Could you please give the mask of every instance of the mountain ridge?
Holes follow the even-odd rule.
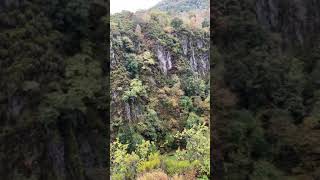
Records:
[[[161,1],[153,7],[150,9],[157,9],[162,11],[175,12],[186,12],[194,10],[202,10],[209,9],[210,3],[210,1],[208,0],[165,0]]]

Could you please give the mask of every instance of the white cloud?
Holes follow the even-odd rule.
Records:
[[[133,12],[138,11],[136,10],[146,9],[150,8],[155,5],[162,0],[110,0],[110,8],[111,14],[118,13],[116,12],[120,12],[123,10],[127,10]]]

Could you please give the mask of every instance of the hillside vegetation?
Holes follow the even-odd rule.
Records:
[[[214,28],[212,52],[212,57],[215,67],[212,71],[214,110],[214,121],[215,126],[213,147],[217,147],[212,155],[215,165],[215,179],[244,180],[315,180],[320,178],[320,154],[319,93],[320,62],[319,55],[319,2],[314,1],[262,0],[215,0],[212,5],[211,10],[213,15],[212,24]]]
[[[211,1],[205,0],[165,0],[161,1],[155,6],[151,9],[157,9],[163,11],[165,11],[171,13],[178,13],[194,11],[196,10],[207,11],[209,10],[210,2]]]
[[[166,179],[170,177],[176,179],[208,179],[210,172],[210,146],[209,121],[210,117],[209,60],[209,23],[203,15],[191,13],[183,19],[167,12],[155,9],[133,13],[124,11],[111,16],[111,94],[112,98],[111,107],[111,171],[113,179]]]
[[[42,179],[51,180],[101,180],[106,178],[107,159],[105,157],[106,133],[106,126],[108,115],[107,103],[108,99],[107,86],[108,71],[107,67],[107,55],[105,42],[108,34],[107,6],[103,1],[97,0],[92,1],[84,0],[6,0],[0,2],[0,155],[0,180],[38,180]]]

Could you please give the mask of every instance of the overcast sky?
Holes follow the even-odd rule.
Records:
[[[133,12],[134,12],[141,9],[146,9],[150,8],[155,5],[162,0],[110,0],[110,8],[111,14],[118,13],[116,12],[120,12],[123,10],[127,10]]]

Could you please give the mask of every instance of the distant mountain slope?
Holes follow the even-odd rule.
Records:
[[[158,9],[163,11],[174,12],[181,12],[194,10],[201,9],[208,9],[210,4],[210,1],[208,0],[164,0],[160,2],[152,9]]]
[[[162,1],[165,8],[158,3],[157,7],[163,7],[164,10],[154,8],[134,13],[126,11],[112,15],[110,19],[110,49],[111,119],[111,146],[110,150],[111,168],[111,179],[167,179],[176,176],[182,179],[210,179],[210,135],[209,131],[210,109],[210,76],[209,47],[210,43],[209,24],[209,8],[201,9],[195,7],[204,7],[200,4],[191,8],[197,0],[192,1]],[[180,7],[182,11],[176,11],[176,7]],[[166,11],[166,8],[174,11]]]

